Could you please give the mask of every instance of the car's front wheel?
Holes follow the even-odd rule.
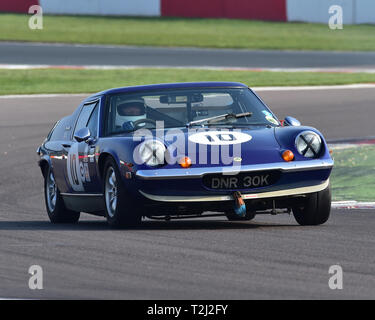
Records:
[[[66,209],[64,202],[57,187],[54,175],[52,170],[49,166],[45,171],[44,178],[44,188],[45,202],[48,215],[49,218],[52,223],[74,223],[78,222],[80,216],[80,212],[76,212],[71,210]]]
[[[307,196],[306,201],[304,207],[297,207],[293,208],[293,214],[298,224],[303,225],[318,225],[323,224],[329,219],[331,207],[331,190],[329,185],[325,190],[315,193],[311,194]]]
[[[104,193],[105,211],[108,224],[113,228],[128,227],[134,226],[139,224],[141,220],[141,215],[137,214],[139,210],[134,206],[133,202],[126,191],[117,166],[115,162],[112,158],[108,158],[104,167]]]

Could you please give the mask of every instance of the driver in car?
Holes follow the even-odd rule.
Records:
[[[133,130],[136,124],[140,122],[138,121],[147,118],[145,104],[143,99],[139,98],[137,99],[128,100],[122,103],[117,106],[116,127],[122,128],[123,130],[128,131]]]

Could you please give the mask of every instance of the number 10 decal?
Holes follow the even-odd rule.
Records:
[[[80,165],[78,149],[79,145],[78,143],[74,143],[71,147],[68,154],[67,163],[67,172],[69,181],[74,191],[84,191],[83,183],[82,182]]]

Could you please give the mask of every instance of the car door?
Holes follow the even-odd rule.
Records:
[[[77,119],[71,139],[71,144],[67,156],[66,174],[71,193],[80,193],[84,194],[89,193],[97,193],[101,191],[98,182],[97,170],[95,160],[95,152],[98,129],[99,100],[95,100],[84,104]],[[86,127],[89,128],[91,133],[91,138],[87,141],[78,142],[74,137],[79,130]]]
[[[57,122],[44,143],[44,147],[48,152],[50,158],[51,164],[53,171],[55,180],[59,190],[63,193],[68,191],[69,187],[66,182],[65,174],[66,162],[68,150],[66,149],[70,147],[70,139],[72,131],[72,116],[64,118]]]
[[[96,159],[96,146],[98,139],[99,113],[99,109],[100,101],[95,106],[87,123],[86,127],[90,130],[91,136],[90,142],[88,143],[83,142],[79,143],[79,156],[82,161],[83,165],[80,166],[84,169],[85,178],[83,184],[84,184],[85,192],[92,193],[98,193],[102,192],[102,191]]]

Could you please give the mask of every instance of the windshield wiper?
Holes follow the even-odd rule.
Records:
[[[237,114],[229,113],[217,116],[207,118],[199,120],[188,122],[186,125],[187,128],[191,127],[191,126],[200,124],[205,123],[210,124],[222,121],[222,120],[235,119],[246,117],[250,117],[252,116],[252,112],[245,112],[247,113],[243,113]]]
[[[233,127],[244,128],[252,126],[269,126],[272,124],[268,123],[236,123],[232,124],[228,123],[212,123],[211,125],[219,126],[228,126]],[[210,125],[209,123],[208,126],[210,126]]]

